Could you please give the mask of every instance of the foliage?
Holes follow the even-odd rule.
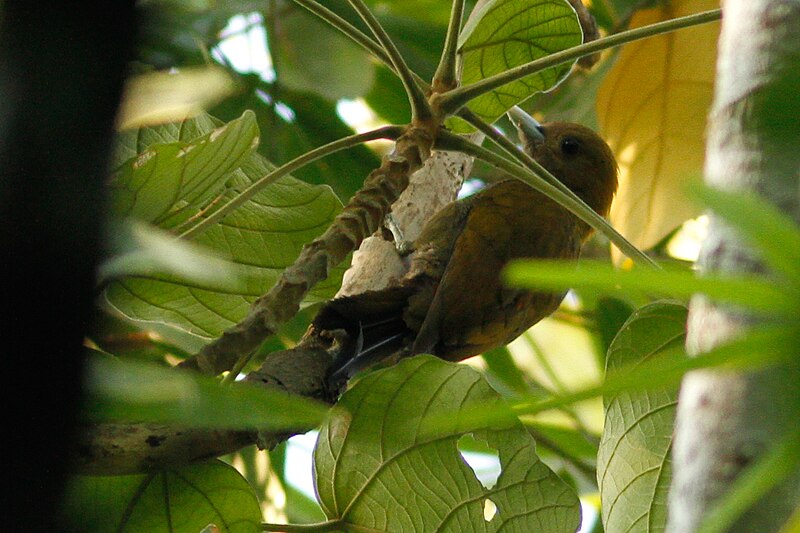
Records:
[[[700,206],[686,198],[686,184],[701,174],[705,144],[704,135],[707,111],[712,100],[718,24],[712,24],[633,43],[620,51],[618,59],[603,80],[597,95],[597,104],[599,129],[615,152],[620,169],[620,185],[610,216],[612,223],[638,246],[648,249],[661,241],[672,229],[700,213]],[[630,26],[636,27],[716,7],[718,1],[672,1],[634,14]],[[680,153],[682,157],[670,157],[674,153]]]
[[[587,263],[573,275],[557,265],[516,265],[506,272],[512,282],[574,287],[574,300],[510,346],[470,361],[483,372],[421,356],[366,376],[353,385],[326,417],[314,455],[317,496],[327,520],[315,530],[497,530],[501,525],[522,531],[573,532],[580,522],[578,496],[588,503],[599,491],[603,524],[608,531],[663,529],[671,418],[679,376],[697,366],[784,364],[790,339],[797,339],[796,325],[784,319],[798,312],[800,232],[777,213],[751,199],[703,190],[696,194],[752,241],[775,272],[773,278],[697,279],[684,264],[665,272],[619,272],[608,267],[610,252],[602,234],[590,244],[588,253],[603,266]],[[322,232],[377,164],[384,148],[353,147],[292,171],[292,175],[262,182],[275,168],[315,148],[354,133],[336,111],[339,98],[361,98],[380,121],[409,122],[409,100],[390,69],[291,1],[276,0],[265,3],[229,2],[218,8],[191,2],[144,2],[140,8],[145,22],[136,70],[223,68],[237,90],[218,104],[219,94],[191,94],[213,109],[178,121],[157,124],[141,113],[119,135],[109,183],[111,199],[109,254],[100,271],[102,319],[88,341],[115,359],[144,359],[166,368],[237,322],[299,254],[301,246]],[[632,110],[642,78],[630,75],[634,52],[663,67],[654,85],[669,113],[661,118],[700,140],[707,101],[674,90],[687,71],[703,82],[692,88],[706,94],[711,77],[711,61],[677,61],[673,48],[713,50],[713,27],[663,37],[672,45],[642,52],[646,40],[586,71],[573,68],[574,58],[473,99],[468,108],[505,129],[504,110],[519,102],[550,119],[579,119],[607,131],[632,182],[649,184],[622,196],[622,212],[629,210],[636,195],[651,195],[654,205],[668,205],[683,183],[697,174],[696,162],[684,166],[683,151],[666,150],[666,134],[650,140],[658,146],[661,172],[651,172],[654,186],[633,176],[646,151],[628,157],[623,137],[653,124]],[[223,531],[251,531],[263,518],[256,500],[278,502],[267,491],[284,490],[292,500],[285,510],[295,522],[312,519],[315,504],[287,484],[285,447],[270,454],[278,488],[218,462],[136,476],[74,479],[67,514],[92,530],[197,531],[213,523]],[[170,370],[103,360],[92,366],[88,412],[92,420],[177,421],[214,428],[277,427],[318,423],[322,411],[306,401],[174,375]],[[579,44],[582,32],[571,6],[560,0],[493,0],[461,35],[464,85]],[[680,346],[686,299],[696,290],[756,311],[774,326],[700,359],[686,359]],[[439,59],[450,12],[435,2],[367,1],[413,71],[429,81]],[[230,16],[243,14],[249,22],[239,33],[262,27],[273,66],[256,72],[236,70],[218,46]],[[624,28],[641,2],[593,1],[591,11],[606,34]],[[485,455],[497,455],[501,474],[487,487],[464,460],[464,435],[471,435]],[[639,213],[652,222],[639,244],[650,248],[700,207],[660,215],[657,209]],[[309,319],[302,313],[263,348],[275,350],[295,344]],[[303,302],[307,307],[334,294],[345,268],[341,266]],[[367,29],[343,0],[324,4],[359,31]],[[478,165],[472,177],[486,182],[496,178],[495,168]],[[741,489],[740,503],[762,489],[757,480]],[[637,12],[632,24],[645,23],[665,12]],[[219,221],[213,215],[233,201],[242,204]],[[794,448],[784,445],[775,464],[793,459]],[[641,225],[629,216],[614,223],[628,230]],[[757,359],[748,358],[755,344],[763,348]]]
[[[573,491],[536,457],[534,440],[477,372],[463,366],[449,364],[430,356],[418,356],[367,376],[344,395],[323,424],[314,455],[317,493],[327,517],[345,527],[360,526],[369,530],[450,531],[493,531],[508,527],[524,530],[574,530],[580,522],[579,503]],[[464,434],[486,443],[499,457],[500,474],[493,483],[482,484],[459,454],[458,441]],[[479,406],[491,406],[491,416],[481,419],[463,415]],[[487,504],[496,507],[496,513],[488,518],[484,514]],[[436,391],[432,394],[420,395],[419,391]]]
[[[256,495],[243,477],[232,467],[219,460],[174,470],[166,470],[150,474],[110,477],[80,477],[73,481],[67,506],[74,523],[69,526],[84,531],[144,531],[197,532],[215,522],[225,531],[244,533],[260,531],[261,513]]]

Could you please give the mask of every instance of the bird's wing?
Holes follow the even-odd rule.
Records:
[[[580,244],[572,227],[575,217],[565,217],[564,210],[523,184],[511,183],[506,187],[496,186],[473,202],[465,223],[457,238],[448,262],[412,349],[413,353],[433,353],[447,359],[459,360],[505,343],[554,310],[564,294],[536,293],[503,287],[499,277],[502,269],[510,259],[525,257],[561,258],[577,256]]]

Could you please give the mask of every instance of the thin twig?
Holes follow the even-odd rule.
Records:
[[[378,42],[388,55],[395,71],[402,81],[410,103],[412,112],[412,122],[428,121],[433,115],[424,92],[416,82],[412,72],[392,40],[371,11],[362,0],[347,0],[374,34]]]
[[[453,114],[473,99],[499,88],[509,83],[551,67],[574,60],[587,55],[634,41],[680,29],[716,21],[721,18],[721,10],[717,9],[657,23],[626,31],[567,49],[508,70],[475,83],[440,94],[436,102],[444,115]]]

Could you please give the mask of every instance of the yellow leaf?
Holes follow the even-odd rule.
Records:
[[[610,216],[612,224],[639,248],[649,249],[686,220],[698,215],[698,207],[685,196],[685,184],[701,175],[704,155],[704,137],[706,118],[712,99],[719,22],[682,30],[632,43],[623,49],[599,90],[596,104],[600,129],[617,157],[620,169],[620,185]],[[632,19],[630,27],[637,27],[719,7],[717,0],[673,0],[660,7],[637,12]],[[614,250],[617,259],[621,259],[621,254]]]

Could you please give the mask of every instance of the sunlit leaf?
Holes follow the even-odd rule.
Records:
[[[484,5],[482,15],[473,17],[463,30],[459,41],[463,67],[461,84],[465,86],[564,49],[581,44],[583,34],[575,12],[568,2],[561,0],[493,0]],[[561,81],[569,72],[571,64],[562,64],[528,76],[474,99],[468,107],[486,121],[492,123],[509,109],[537,92],[549,90]],[[471,131],[463,122],[453,122],[459,131]]]
[[[631,391],[623,391],[605,396],[605,423],[599,451],[597,473],[602,505],[601,517],[606,531],[661,531],[665,530],[667,513],[666,500],[671,474],[670,451],[678,391],[678,383],[665,386],[647,386]],[[663,356],[662,349],[684,343],[687,307],[671,302],[658,302],[638,309],[625,324],[611,345],[607,360],[607,374],[628,370],[632,365]],[[681,357],[674,352],[669,352],[669,357]]]
[[[705,122],[712,98],[718,22],[638,41],[624,47],[598,93],[597,112],[601,132],[613,149],[620,167],[620,185],[610,214],[612,225],[642,250],[651,247],[687,219],[699,214],[699,207],[687,198],[684,188],[687,182],[701,175],[705,144]],[[655,8],[636,12],[631,21],[631,28],[652,23],[719,7],[717,0],[673,0]]]
[[[372,530],[390,531],[495,531],[506,528],[522,531],[574,532],[581,521],[577,495],[537,458],[532,439],[499,397],[474,370],[462,365],[454,365],[429,356],[419,356],[401,361],[397,366],[367,375],[345,394],[324,424],[314,453],[317,492],[327,517]],[[458,441],[464,435],[469,435],[498,452],[501,472],[494,486],[485,488],[458,452]],[[479,406],[492,410],[493,418],[462,418],[462,413]],[[483,516],[488,499],[496,506],[496,513],[488,522]]]
[[[328,408],[309,399],[262,387],[249,383],[237,383],[225,386],[210,378],[164,367],[96,358],[92,361],[87,378],[88,400],[83,413],[94,421],[129,421],[163,423],[177,423],[187,427],[242,429],[271,429],[280,430],[312,427],[320,422]]]
[[[119,130],[179,121],[201,113],[232,93],[236,88],[233,79],[224,69],[217,67],[182,69],[176,72],[163,71],[144,74],[130,80],[126,86],[117,121]]]
[[[115,531],[142,532],[197,533],[212,524],[225,533],[253,533],[261,531],[261,512],[257,497],[247,482],[233,467],[218,461],[139,475],[98,477],[78,476],[71,481],[66,499],[66,520],[71,526],[66,529],[91,533],[103,533]]]

